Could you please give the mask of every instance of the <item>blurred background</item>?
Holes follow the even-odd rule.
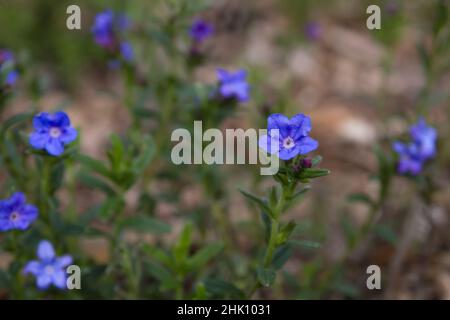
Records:
[[[214,35],[200,46],[203,62],[192,67],[188,76],[192,83],[215,85],[217,66],[231,69],[246,68],[252,89],[250,101],[220,123],[223,128],[265,128],[268,114],[278,112],[290,115],[301,112],[311,116],[313,125],[311,136],[321,142],[317,153],[323,156],[322,166],[333,171],[330,176],[314,181],[312,189],[300,204],[290,210],[286,218],[298,220],[297,232],[301,238],[321,243],[320,248],[298,250],[285,265],[275,289],[259,292],[258,298],[289,299],[305,298],[416,299],[450,299],[450,165],[449,98],[450,78],[449,23],[447,18],[436,36],[436,21],[449,10],[447,1],[355,0],[312,1],[308,0],[199,1],[194,14],[172,22],[178,38],[166,38],[159,21],[171,21],[170,8],[177,1],[75,1],[81,7],[82,30],[66,29],[66,7],[75,2],[63,0],[0,0],[0,46],[14,52],[22,74],[14,94],[2,112],[2,121],[13,114],[35,108],[39,110],[66,109],[73,123],[81,132],[80,148],[83,153],[104,160],[110,134],[123,134],[131,124],[130,116],[120,99],[126,92],[120,71],[109,67],[103,49],[94,43],[90,29],[96,14],[109,6],[114,10],[126,13],[133,23],[129,38],[135,50],[137,75],[142,81],[140,101],[144,110],[159,109],[151,97],[153,79],[166,68],[170,70],[177,64],[157,48],[165,41],[175,41],[181,52],[189,53],[189,25],[199,16],[214,25]],[[368,213],[367,206],[353,196],[357,192],[375,196],[379,182],[373,178],[378,169],[374,146],[390,150],[390,140],[404,135],[422,109],[426,108],[427,121],[439,130],[438,154],[430,170],[433,181],[433,191],[427,204],[423,207],[414,184],[407,178],[395,177],[373,232],[349,252],[354,230],[365,223]],[[214,167],[227,177],[222,183],[226,195],[219,195],[217,201],[225,203],[226,213],[234,228],[234,245],[243,257],[255,255],[258,244],[253,242],[255,210],[238,191],[246,188],[261,194],[272,182],[257,175],[258,168],[243,166]],[[151,213],[172,226],[172,232],[159,240],[165,243],[174,242],[185,218],[200,215],[209,199],[202,186],[194,181],[179,183],[159,175],[144,187],[152,196]],[[110,260],[106,241],[101,237],[87,237],[80,242],[84,252],[100,264]],[[77,188],[76,212],[81,214],[103,196],[81,181]],[[382,272],[383,290],[367,290],[366,285],[366,267],[373,264],[380,265]],[[381,30],[368,30],[366,9],[371,3],[381,7]],[[131,215],[141,203],[141,189],[133,188],[126,193],[126,209]],[[143,237],[130,231],[127,241],[154,241],[153,236]],[[12,258],[7,252],[0,252],[0,268],[6,269]],[[72,201],[66,189],[59,194],[63,207]],[[182,116],[188,109],[176,104],[171,112]],[[164,160],[151,164],[156,172],[165,165]],[[159,130],[149,119],[148,131]],[[183,174],[185,167],[174,167],[173,171]],[[161,67],[157,72],[153,67],[155,59]]]

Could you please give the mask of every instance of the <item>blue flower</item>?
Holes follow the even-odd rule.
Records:
[[[428,126],[423,118],[420,118],[418,122],[410,128],[410,134],[414,142],[417,146],[420,154],[420,157],[424,160],[430,159],[435,156],[436,151],[436,147],[437,133],[436,129],[430,126]]]
[[[125,41],[120,44],[120,48],[121,54],[124,60],[128,62],[132,61],[134,56],[134,53],[133,48],[129,42],[125,42]]]
[[[54,249],[51,243],[46,240],[42,240],[39,244],[37,252],[38,260],[33,260],[27,263],[23,271],[26,274],[31,274],[35,276],[36,280],[36,284],[39,289],[46,289],[53,285],[58,288],[63,289],[67,289],[67,276],[65,268],[72,264],[72,257],[69,255],[65,255],[60,257],[56,257]]]
[[[129,28],[130,22],[126,16],[122,14],[117,14],[110,10],[106,10],[96,15],[94,23],[91,29],[96,43],[102,47],[117,55],[121,55],[125,61],[129,62],[134,58],[133,49],[130,43],[125,41],[121,41],[121,34]]]
[[[15,229],[24,230],[28,228],[36,219],[38,215],[38,210],[35,206],[26,203],[26,199],[24,194],[20,192],[16,192],[9,199],[0,200],[0,231],[7,231]]]
[[[268,119],[268,134],[259,138],[259,146],[271,154],[276,153],[281,160],[288,160],[300,155],[304,155],[318,148],[318,142],[310,137],[309,138],[309,133],[311,130],[311,121],[310,117],[300,114],[295,115],[291,119],[281,114],[271,114]]]
[[[321,37],[322,33],[322,29],[320,24],[316,22],[312,21],[310,22],[308,22],[305,26],[305,34],[308,39],[312,41],[318,40]]]
[[[202,42],[212,35],[214,31],[212,25],[208,23],[201,19],[196,19],[192,24],[189,31],[190,36],[194,41],[198,42]]]
[[[233,73],[220,68],[216,70],[217,72],[219,83],[219,91],[221,96],[225,98],[236,98],[239,102],[244,102],[248,101],[249,97],[249,93],[250,87],[246,80],[247,74],[246,70],[241,69]]]
[[[0,82],[0,86],[5,85],[11,87],[17,82],[19,75],[18,71],[14,69],[14,57],[13,53],[9,50],[3,50],[5,49],[1,50],[0,51],[0,79],[1,77],[3,83]]]
[[[434,157],[436,153],[436,148],[437,132],[435,128],[428,126],[422,117],[418,122],[410,128],[410,133],[412,141],[408,143],[405,143],[397,141],[393,143],[392,147],[399,157],[397,167],[397,171],[401,174],[407,174],[416,175],[421,172],[426,161]]]
[[[57,156],[61,155],[64,151],[64,146],[74,141],[77,136],[77,131],[71,126],[69,117],[64,111],[60,111],[52,114],[45,112],[40,113],[35,116],[33,120],[33,126],[35,130],[30,136],[29,142],[33,148],[40,150],[45,149],[50,155]]]
[[[114,29],[114,14],[112,10],[106,10],[96,15],[95,19],[94,24],[91,29],[91,31],[94,35],[95,42],[99,45],[103,47],[112,47],[115,43],[116,39]]]

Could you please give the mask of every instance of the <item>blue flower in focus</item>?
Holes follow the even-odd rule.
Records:
[[[410,128],[410,133],[412,141],[406,144],[402,142],[397,141],[393,143],[393,149],[399,155],[397,170],[400,174],[408,174],[415,175],[419,174],[422,170],[424,163],[435,156],[436,150],[437,132],[435,128],[428,126],[422,117],[418,122]]]
[[[208,23],[201,19],[196,19],[193,23],[190,28],[189,33],[191,38],[195,41],[199,43],[202,42],[212,35],[214,31],[212,25]]]
[[[241,69],[233,73],[220,68],[216,70],[217,72],[219,83],[219,89],[220,95],[224,98],[235,98],[241,102],[245,102],[249,100],[249,96],[250,86],[246,80],[247,74],[246,70]]]
[[[52,285],[63,290],[67,288],[67,280],[66,267],[72,263],[72,258],[70,255],[66,255],[59,257],[56,256],[53,246],[49,241],[44,240],[39,243],[37,253],[39,260],[33,260],[27,263],[24,269],[24,274],[31,274],[35,276],[36,280],[36,284],[38,288],[43,290],[48,288]]]
[[[20,230],[24,230],[28,228],[30,224],[34,222],[38,216],[38,210],[35,206],[26,203],[26,199],[24,194],[20,192],[16,192],[9,199],[0,200],[0,231],[7,231],[16,229]]]
[[[71,125],[69,117],[65,112],[60,111],[52,114],[45,112],[40,113],[35,116],[33,120],[33,126],[35,131],[30,135],[29,141],[32,147],[39,150],[45,149],[50,155],[57,156],[61,155],[64,151],[64,146],[74,141],[77,136],[77,131]]]
[[[288,160],[300,155],[304,155],[318,148],[318,142],[310,137],[309,136],[312,127],[310,117],[300,114],[295,115],[291,119],[281,114],[271,114],[268,119],[268,134],[259,138],[259,146],[271,154],[277,154],[280,159],[284,160]]]

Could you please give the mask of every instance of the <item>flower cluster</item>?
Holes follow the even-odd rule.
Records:
[[[34,131],[30,136],[29,142],[32,147],[39,150],[46,150],[51,156],[60,156],[64,151],[64,146],[74,141],[77,136],[77,132],[71,125],[70,120],[66,113],[61,111],[52,114],[45,112],[40,113],[35,116],[33,120]]]
[[[436,148],[437,132],[435,128],[428,126],[422,117],[418,122],[410,128],[410,134],[412,141],[408,143],[404,143],[396,140],[393,144],[393,148],[399,157],[397,171],[402,174],[406,174],[417,175],[422,171],[424,163],[435,156],[436,152]]]
[[[26,203],[26,199],[24,194],[20,192],[16,192],[9,199],[0,200],[0,231],[21,230],[25,230],[35,221],[38,216],[38,210],[35,206]]]
[[[38,244],[37,254],[38,260],[32,260],[24,267],[24,274],[31,274],[35,276],[36,280],[36,284],[39,289],[46,289],[53,285],[59,289],[63,289],[67,288],[67,276],[65,268],[71,264],[73,259],[70,255],[66,255],[59,257],[56,256],[54,249],[51,243],[47,240],[43,240]]]
[[[129,42],[121,39],[123,33],[130,27],[130,21],[126,16],[114,13],[112,10],[106,10],[96,15],[94,24],[91,29],[94,36],[94,39],[97,44],[105,49],[110,53],[116,56],[120,56],[124,61],[129,62],[133,61],[134,55],[133,48]]]
[[[0,89],[3,87],[12,87],[17,82],[19,75],[18,71],[14,68],[14,57],[13,53],[9,50],[4,49],[0,49]]]
[[[219,82],[219,92],[221,97],[226,98],[234,98],[241,102],[245,102],[249,100],[249,96],[250,86],[247,82],[247,71],[242,69],[235,72],[230,72],[221,68],[217,69],[217,74]]]
[[[201,43],[212,35],[214,31],[213,26],[210,24],[201,19],[196,19],[192,24],[189,30],[189,34],[195,43]]]
[[[277,154],[278,157],[283,160],[289,160],[299,155],[304,155],[318,148],[318,142],[310,137],[309,136],[312,127],[310,117],[303,114],[297,114],[290,119],[282,114],[271,114],[268,119],[268,134],[260,138],[259,142],[259,146],[271,154]]]

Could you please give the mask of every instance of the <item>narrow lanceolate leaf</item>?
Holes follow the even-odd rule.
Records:
[[[77,159],[81,164],[95,172],[105,177],[109,177],[110,176],[108,168],[105,166],[103,162],[82,154],[77,155]]]
[[[143,216],[138,217],[132,217],[125,219],[122,223],[122,227],[127,229],[131,229],[138,232],[155,233],[159,234],[163,233],[167,233],[171,231],[171,226],[166,223],[158,219],[151,217]]]
[[[369,197],[369,195],[362,193],[355,193],[351,194],[347,197],[348,201],[353,202],[362,202],[370,205],[374,205],[374,201]]]
[[[322,156],[319,155],[315,157],[311,160],[313,161],[311,162],[313,167],[317,166],[322,160]]]
[[[325,176],[330,174],[330,170],[326,169],[312,169],[308,168],[303,170],[300,175],[300,179],[310,179]]]
[[[306,240],[290,240],[288,243],[294,246],[310,249],[316,249],[321,247],[321,245],[319,242]]]
[[[12,127],[20,123],[30,120],[32,116],[31,113],[22,113],[13,116],[5,121],[3,123],[0,128],[0,137],[2,137],[7,130]]]
[[[270,286],[274,283],[276,275],[276,273],[274,269],[270,268],[259,267],[257,270],[257,275],[259,283],[265,287],[269,287]]]
[[[269,207],[265,201],[254,195],[243,190],[240,190],[240,191],[244,196],[253,201],[259,206],[262,210],[270,215],[272,215],[272,213]]]
[[[292,221],[289,222],[289,223],[282,227],[277,237],[277,244],[280,245],[284,244],[289,238],[296,226],[296,223]]]
[[[272,263],[272,267],[276,270],[280,270],[283,266],[289,259],[291,257],[294,250],[292,245],[288,244],[281,246],[275,251]]]
[[[191,244],[192,231],[193,227],[191,223],[187,223],[184,227],[184,228],[178,240],[173,249],[173,251],[175,258],[178,262],[184,262],[187,257]]]
[[[190,259],[189,264],[190,268],[193,270],[197,269],[203,266],[216,256],[223,250],[224,246],[224,244],[220,242],[216,243],[210,244],[196,252]]]

